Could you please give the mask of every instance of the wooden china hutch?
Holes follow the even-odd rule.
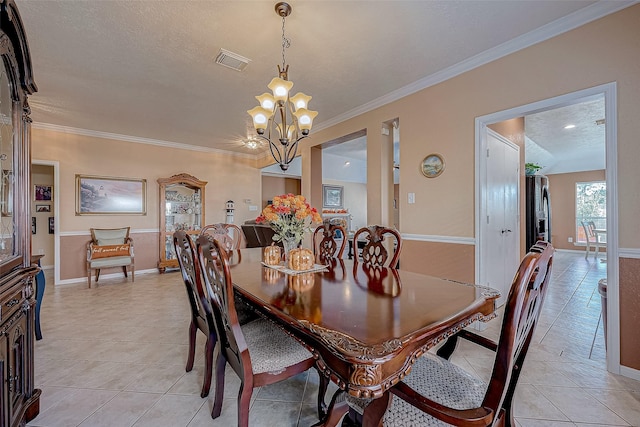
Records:
[[[30,180],[31,161],[30,142],[31,119],[27,96],[37,91],[33,78],[28,44],[17,7],[13,0],[0,0],[0,205],[0,426],[22,426],[39,414],[40,390],[34,388],[34,310],[36,302],[34,294],[35,284],[34,277],[39,269],[31,263],[31,227],[30,196],[32,192]]]
[[[187,234],[198,235],[204,226],[205,214],[205,187],[207,183],[185,173],[170,177],[158,179],[159,189],[159,214],[160,222],[159,226],[160,232],[159,240],[160,252],[160,259],[158,263],[158,269],[163,274],[167,268],[179,268],[178,262],[173,244],[173,232],[183,229]]]

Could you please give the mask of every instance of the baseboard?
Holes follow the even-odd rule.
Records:
[[[640,381],[640,370],[635,369],[620,365],[620,374],[624,376],[635,380]]]
[[[66,285],[75,284],[83,282],[86,284],[87,280],[86,276],[81,277],[61,280],[54,284],[57,286],[62,285]],[[148,274],[160,274],[157,268],[152,269],[142,270],[136,270],[135,273],[136,276]],[[123,278],[123,272],[118,272],[120,273],[101,274],[99,279]],[[95,284],[95,280],[92,280],[92,284]]]

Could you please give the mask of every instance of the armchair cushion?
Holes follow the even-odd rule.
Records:
[[[100,258],[110,257],[129,256],[130,252],[130,244],[117,244],[115,245],[111,245],[97,246],[91,245],[91,251],[90,256],[93,261]]]
[[[89,261],[91,269],[95,269],[115,267],[126,266],[132,264],[132,256],[115,256],[113,257],[107,257],[95,259]]]
[[[100,246],[111,245],[122,245],[129,236],[130,227],[122,227],[124,228],[112,229],[98,229],[92,228],[91,231],[92,241],[96,244]]]

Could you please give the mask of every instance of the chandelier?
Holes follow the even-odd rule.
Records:
[[[278,65],[279,76],[273,78],[267,86],[273,94],[265,93],[256,97],[260,104],[247,112],[252,116],[254,127],[259,137],[267,141],[272,155],[283,171],[287,170],[291,162],[296,155],[299,141],[308,136],[314,119],[318,113],[307,109],[307,105],[312,97],[300,92],[290,97],[290,91],[294,83],[288,80],[288,66],[285,59],[285,50],[291,44],[285,36],[285,18],[290,15],[292,9],[290,5],[284,2],[280,2],[275,5],[275,12],[282,17],[282,66]]]

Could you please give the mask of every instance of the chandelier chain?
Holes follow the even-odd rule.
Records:
[[[282,69],[284,70],[286,65],[285,54],[285,49],[290,47],[290,40],[286,38],[285,33],[285,16],[282,16]]]

